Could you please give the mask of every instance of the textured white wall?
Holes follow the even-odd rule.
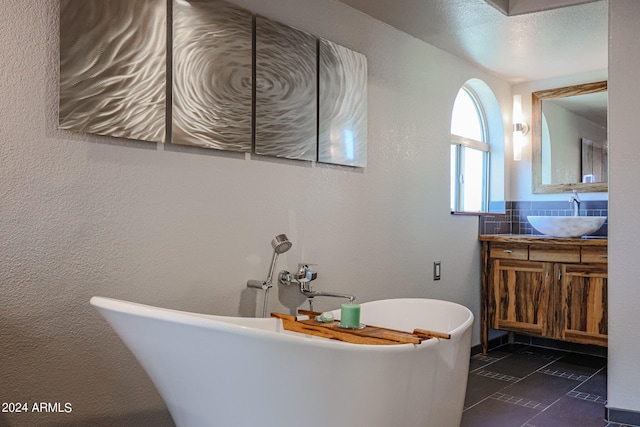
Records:
[[[637,186],[639,177],[640,151],[638,147],[637,106],[640,95],[637,84],[637,75],[640,64],[640,39],[638,28],[640,17],[640,3],[635,0],[609,0],[610,19],[609,124],[610,158],[609,261],[609,347],[608,370],[608,407],[616,409],[640,412],[640,372],[638,358],[640,351],[640,311],[638,307],[640,300],[640,261],[638,257],[638,243],[640,239],[640,228],[637,224],[637,214],[640,210]]]
[[[429,297],[455,301],[470,307],[479,318],[479,253],[477,217],[454,217],[449,214],[449,132],[451,107],[459,86],[469,78],[478,77],[490,84],[507,113],[510,107],[510,86],[445,53],[363,15],[334,0],[238,0],[239,5],[366,54],[369,62],[369,166],[362,170],[93,136],[57,131],[58,1],[49,0],[4,0],[0,30],[0,254],[0,402],[23,401],[71,402],[72,414],[0,414],[0,425],[171,425],[162,402],[140,366],[87,301],[95,294],[173,308],[229,315],[253,315],[261,310],[262,292],[246,289],[246,280],[265,278],[271,255],[270,241],[276,234],[286,233],[295,246],[280,258],[279,267],[293,269],[299,261],[319,263],[316,288],[357,294],[360,301],[394,297]],[[295,289],[274,289],[269,309],[287,312],[305,304]],[[442,261],[442,281],[432,281],[432,261]],[[316,309],[336,308],[338,301],[317,299]],[[479,342],[476,322],[474,344]]]

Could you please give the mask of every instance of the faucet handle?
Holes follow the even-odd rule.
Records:
[[[311,291],[311,280],[303,276],[299,277],[297,273],[295,274],[290,273],[284,270],[279,273],[278,282],[283,285],[287,285],[288,286],[294,284],[299,284],[301,292]],[[313,273],[317,275],[317,273]]]
[[[307,268],[312,266],[316,266],[319,264],[309,263],[298,263],[298,268],[301,269]]]
[[[303,263],[298,263],[298,270],[295,276],[298,279],[305,279],[309,281],[315,280],[317,277],[317,272],[310,268],[312,266],[317,266],[317,264]]]

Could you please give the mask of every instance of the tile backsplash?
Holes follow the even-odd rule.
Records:
[[[545,216],[570,216],[574,214],[568,201],[508,201],[506,204],[506,215],[484,216],[480,216],[480,234],[524,234],[539,235],[541,234],[530,225],[527,219],[528,215]],[[583,201],[580,205],[580,216],[608,216],[608,201]],[[594,236],[607,236],[608,232],[608,219],[605,223],[597,232],[593,233]]]

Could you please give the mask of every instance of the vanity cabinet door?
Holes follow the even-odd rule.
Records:
[[[562,317],[559,322],[560,330],[560,338],[569,341],[603,346],[607,346],[607,265],[598,265],[560,264],[555,267],[560,270],[560,286],[561,290],[560,307]]]
[[[491,274],[490,279],[492,283],[493,305],[492,328],[500,329],[540,336],[547,336],[552,332],[554,311],[552,310],[553,304],[553,294],[551,288],[553,268],[553,263],[499,259],[491,260]]]

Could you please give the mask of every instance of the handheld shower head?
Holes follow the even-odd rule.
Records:
[[[273,275],[277,262],[278,255],[287,252],[292,247],[292,243],[288,239],[285,234],[280,234],[273,239],[271,243],[274,251],[272,257],[270,269],[266,281],[254,280],[248,280],[247,286],[253,288],[261,289],[265,290],[265,294],[263,308],[263,317],[266,317],[268,302],[268,297],[269,289],[272,287]]]
[[[286,252],[292,247],[292,243],[288,239],[285,234],[280,234],[273,239],[271,243],[274,250],[272,258],[271,265],[268,276],[267,282],[272,283],[273,278],[273,274],[276,266],[278,255]]]
[[[271,244],[276,254],[280,254],[284,253],[292,247],[292,243],[290,242],[285,234],[280,234],[273,239]]]

